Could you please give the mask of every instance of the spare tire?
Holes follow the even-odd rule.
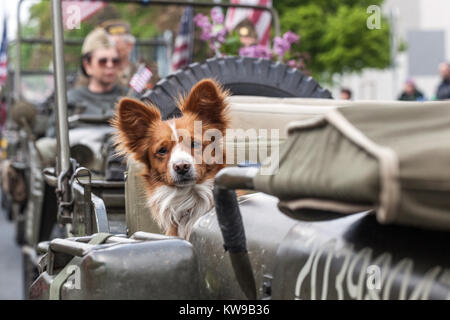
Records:
[[[260,58],[236,57],[227,57],[225,58],[213,58],[201,63],[193,63],[186,67],[179,70],[158,82],[152,90],[143,95],[142,100],[154,104],[160,109],[163,119],[180,116],[182,112],[177,108],[176,100],[179,96],[187,94],[196,83],[205,78],[214,78],[234,95],[244,95],[278,97],[296,97],[332,99],[332,95],[327,89],[323,89],[313,78],[305,75],[301,72],[282,63]]]

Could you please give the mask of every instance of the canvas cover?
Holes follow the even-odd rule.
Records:
[[[256,189],[276,196],[280,199],[279,206],[281,210],[297,218],[302,216],[302,212],[311,212],[310,217],[316,215],[324,218],[335,217],[334,213],[347,214],[373,209],[379,223],[393,223],[418,226],[418,227],[450,230],[450,102],[429,102],[428,103],[390,104],[378,104],[359,106],[357,102],[352,106],[332,110],[321,116],[310,119],[291,122],[288,128],[288,138],[280,149],[280,160],[278,168],[273,168],[272,174],[259,174],[254,180]]]

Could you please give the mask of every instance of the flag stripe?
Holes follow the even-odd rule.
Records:
[[[7,19],[8,18],[4,17],[3,26],[3,33],[1,41],[0,52],[0,88],[2,88],[6,83],[8,71],[8,59],[7,52],[8,48],[7,29]]]
[[[192,26],[193,12],[193,8],[189,6],[185,10],[182,17],[178,34],[176,38],[173,52],[172,57],[172,68],[174,71],[190,63],[191,59],[191,41],[193,34]]]
[[[255,22],[255,27],[260,39],[260,44],[264,45],[268,44],[270,32],[271,20],[271,15],[267,12],[265,12],[260,15],[259,20]]]
[[[180,69],[181,68],[189,63],[189,60],[187,59],[183,59],[181,60],[180,60],[175,64],[173,68],[174,68],[174,70]]]
[[[187,43],[182,44],[181,46],[177,47],[174,49],[174,53],[187,51],[187,50],[189,46]]]
[[[233,30],[239,23],[245,19],[249,19],[255,26],[255,29],[258,36],[258,40],[259,44],[264,45],[268,45],[269,41],[271,22],[271,13],[261,10],[246,9],[236,8],[228,8],[225,20],[225,25],[228,30]],[[236,4],[241,4],[258,5],[262,6],[271,7],[273,2],[270,0],[232,0],[231,3]]]
[[[143,64],[141,64],[136,72],[131,79],[129,85],[132,88],[138,93],[140,93],[145,89],[148,82],[151,78],[152,77],[152,73],[150,69]]]

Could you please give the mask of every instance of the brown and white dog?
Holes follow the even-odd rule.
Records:
[[[178,105],[183,114],[182,118],[170,119],[162,122],[160,111],[154,106],[145,104],[137,100],[126,98],[121,99],[117,108],[117,113],[111,124],[117,129],[116,134],[117,150],[121,153],[131,157],[144,165],[143,175],[145,182],[148,199],[148,205],[152,210],[153,217],[165,231],[167,235],[179,236],[187,239],[196,220],[212,208],[214,204],[212,191],[214,178],[218,171],[225,166],[225,155],[222,144],[226,129],[229,123],[227,98],[228,94],[220,85],[210,79],[205,79],[195,85],[187,97],[179,99]],[[208,132],[214,137],[205,138]]]

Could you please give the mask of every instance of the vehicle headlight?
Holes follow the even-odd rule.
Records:
[[[86,145],[81,144],[77,144],[70,147],[70,151],[71,157],[75,159],[82,167],[91,168],[94,164],[94,153],[91,148]]]

